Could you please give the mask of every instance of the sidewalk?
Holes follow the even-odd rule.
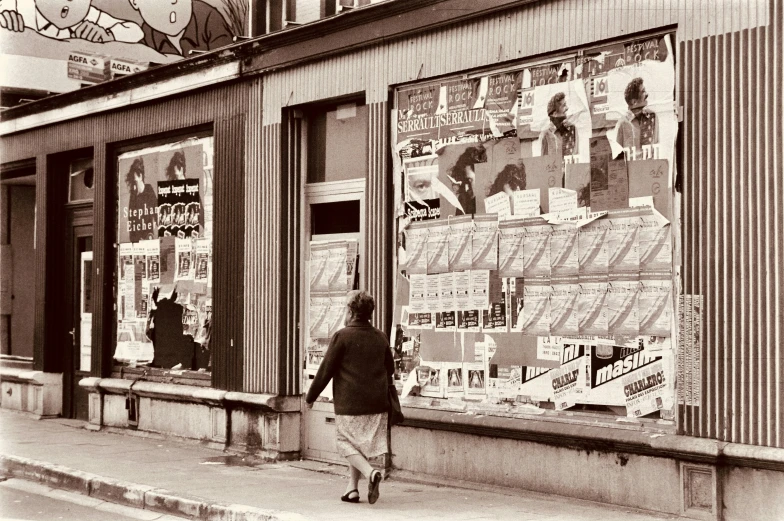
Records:
[[[360,482],[361,504],[342,503],[339,499],[345,488],[345,470],[338,466],[306,461],[274,464],[252,464],[237,456],[191,444],[85,430],[79,422],[58,419],[37,421],[19,414],[2,411],[0,415],[0,470],[26,479],[55,482],[60,486],[134,506],[142,506],[173,515],[189,514],[203,519],[291,521],[300,520],[366,520],[399,521],[411,519],[426,521],[447,518],[451,521],[472,520],[559,521],[654,521],[674,518],[629,509],[523,491],[480,491],[403,482],[392,477],[382,483],[380,500],[372,506],[366,502],[366,482]]]

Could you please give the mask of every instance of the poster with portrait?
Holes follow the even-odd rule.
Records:
[[[118,242],[123,243],[153,239],[161,236],[159,229],[161,219],[168,224],[163,226],[189,226],[191,230],[199,228],[204,222],[204,216],[200,206],[201,200],[209,195],[210,201],[212,194],[205,191],[204,166],[206,161],[203,143],[213,138],[206,138],[201,140],[193,140],[189,143],[150,148],[121,155],[118,159],[118,193],[119,197]],[[163,216],[159,207],[159,182],[169,187],[178,182],[186,184],[189,190],[182,188],[182,195],[178,184],[177,194],[167,193],[164,197],[172,197],[170,204],[176,204],[181,197],[183,205],[175,216],[171,207],[167,207]]]
[[[573,80],[567,82],[539,85],[521,89],[519,94],[518,123],[518,135],[521,139],[531,141],[531,156],[555,156],[567,163],[589,163],[588,142],[591,136],[591,118],[583,81]]]
[[[625,58],[623,66],[612,68],[606,75],[606,103],[593,106],[594,113],[601,109],[606,120],[607,136],[612,147],[613,157],[625,151],[628,160],[666,160],[672,169],[678,125],[674,104],[675,69],[671,35],[631,42],[625,46]]]

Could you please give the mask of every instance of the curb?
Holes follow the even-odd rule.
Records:
[[[17,478],[25,479],[58,488],[78,492],[87,496],[126,506],[202,521],[310,521],[305,517],[297,513],[263,509],[239,504],[226,504],[178,494],[174,492],[145,485],[117,480],[50,463],[14,456],[0,455],[0,471]]]

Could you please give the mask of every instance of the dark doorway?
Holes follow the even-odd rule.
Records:
[[[63,349],[64,372],[63,377],[63,417],[88,420],[88,393],[78,385],[80,380],[90,375],[91,357],[93,290],[93,275],[94,271],[92,257],[93,244],[92,203],[68,208],[66,255],[66,292],[64,321],[68,332]]]

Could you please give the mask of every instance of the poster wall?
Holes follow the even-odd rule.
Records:
[[[212,212],[213,190],[213,138],[190,139],[173,144],[147,148],[120,155],[117,160],[118,196],[117,231],[118,243],[118,266],[116,282],[117,322],[117,344],[114,357],[117,361],[137,365],[142,364],[169,369],[194,370],[211,368],[209,346],[212,316]]]
[[[451,407],[458,401],[491,411],[500,405],[563,409],[592,405],[624,410],[631,419],[650,415],[672,418],[674,403],[675,324],[677,295],[674,274],[673,162],[677,123],[674,108],[674,57],[670,34],[585,52],[584,57],[478,77],[442,81],[400,89],[392,116],[395,178],[397,237],[393,345],[402,395],[442,399]]]

